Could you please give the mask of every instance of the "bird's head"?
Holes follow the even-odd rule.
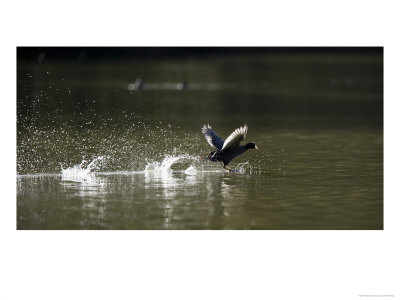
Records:
[[[258,150],[258,147],[255,143],[251,142],[249,144],[248,142],[245,146],[246,149],[254,149]]]

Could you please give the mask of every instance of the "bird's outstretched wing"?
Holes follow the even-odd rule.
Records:
[[[245,137],[247,133],[248,128],[247,125],[243,125],[245,126],[235,129],[236,130],[229,135],[229,136],[225,141],[221,149],[222,152],[225,149],[232,147],[237,147],[241,144],[240,143]]]
[[[210,125],[203,125],[202,129],[202,133],[207,141],[211,146],[216,148],[220,151],[224,144],[224,140],[215,133],[212,129]]]

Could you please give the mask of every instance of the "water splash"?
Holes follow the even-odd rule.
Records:
[[[65,118],[62,107],[58,107],[51,112],[42,100],[35,98],[19,105],[17,140],[17,174],[58,173],[60,161],[65,166],[70,167],[81,161],[82,156],[89,157],[94,157],[100,154],[109,156],[109,158],[102,166],[102,171],[144,170],[147,158],[158,160],[165,154],[173,154],[174,146],[179,145],[177,150],[178,154],[193,152],[192,133],[182,129],[179,125],[162,121],[156,122],[146,117],[137,115],[132,109],[123,109],[121,114],[112,111],[102,112],[97,110],[94,100],[87,99],[83,102],[74,103],[74,110],[73,117]],[[28,115],[21,112],[32,110]]]
[[[62,176],[61,180],[63,181],[86,182],[94,182],[95,180],[95,175],[92,171],[96,168],[98,167],[99,163],[103,161],[106,157],[104,156],[99,156],[88,163],[85,159],[78,165],[76,165],[70,168],[64,169],[62,167],[61,176]]]
[[[144,172],[147,173],[151,172],[158,173],[171,174],[173,171],[171,167],[181,162],[185,163],[189,162],[193,163],[188,166],[188,164],[182,169],[178,171],[183,172],[187,175],[195,175],[199,173],[198,164],[199,160],[198,157],[187,155],[166,155],[162,162],[147,162]],[[239,164],[234,168],[233,167],[231,172],[236,173],[244,174],[248,171],[252,174],[252,167],[248,161]],[[215,170],[216,165],[212,165],[212,168],[202,168],[205,166],[201,165],[202,171],[199,172],[207,172],[214,171],[221,172],[225,171],[221,168],[218,168],[218,170]]]
[[[190,167],[186,169],[184,173],[188,175],[196,175],[198,172],[196,168],[192,165]]]
[[[249,162],[247,160],[246,162],[240,163],[234,168],[232,168],[232,172],[237,173],[243,174],[246,173],[246,169],[249,168],[250,168],[250,175],[251,173],[251,166]]]
[[[180,161],[185,160],[198,160],[196,159],[198,158],[187,155],[181,155],[175,156],[167,155],[160,164],[160,162],[155,162],[147,163],[147,164],[145,168],[145,172],[172,172],[171,166]]]

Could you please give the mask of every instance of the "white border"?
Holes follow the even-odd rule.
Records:
[[[1,61],[2,105],[2,167],[1,185],[6,191],[1,200],[1,299],[264,299],[362,299],[361,294],[393,294],[395,300],[400,297],[399,285],[394,274],[399,269],[398,222],[398,148],[398,74],[399,70],[398,13],[394,1],[275,1],[274,4],[260,1],[201,1],[191,5],[186,1],[116,1],[104,3],[71,0],[67,1],[18,1],[3,8]],[[132,45],[155,46],[195,45],[308,46],[385,46],[385,231],[15,231],[15,223],[15,49],[17,45],[43,46],[58,45],[128,46]]]

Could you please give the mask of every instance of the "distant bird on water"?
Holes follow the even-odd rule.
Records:
[[[232,170],[226,166],[236,157],[242,154],[249,149],[259,149],[255,143],[251,142],[243,146],[239,143],[245,138],[248,129],[247,125],[236,129],[229,136],[225,141],[215,133],[210,125],[203,125],[202,129],[202,133],[209,144],[213,147],[218,149],[213,151],[207,156],[202,159],[208,159],[211,161],[222,161],[225,169],[232,171]]]

